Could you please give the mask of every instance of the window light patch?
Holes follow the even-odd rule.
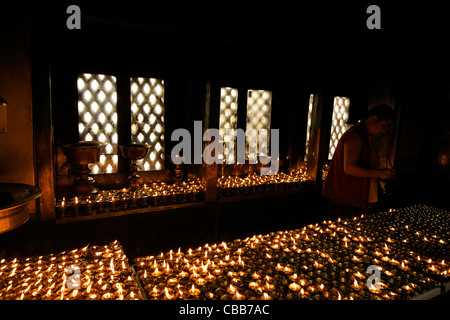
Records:
[[[131,140],[135,143],[145,143],[152,146],[146,158],[141,160],[137,161],[138,166],[138,170],[160,170],[164,167],[160,164],[164,162],[164,80],[154,78],[130,77],[131,99]]]
[[[349,115],[350,99],[346,97],[336,96],[335,98],[334,96],[333,111],[331,125],[330,138],[328,159],[331,160],[333,156],[337,146],[338,142],[342,135],[347,130],[346,126]]]
[[[78,117],[79,121],[78,125],[79,137],[81,141],[99,141],[107,143],[104,149],[105,154],[101,155],[99,163],[89,165],[94,174],[117,172],[118,161],[117,152],[117,140],[116,81],[116,77],[108,75],[93,74],[85,73],[78,75],[77,81],[78,97]]]

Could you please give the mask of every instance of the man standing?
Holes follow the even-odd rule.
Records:
[[[369,204],[378,202],[377,189],[377,183],[378,179],[392,179],[395,175],[394,169],[377,169],[376,151],[373,146],[372,139],[382,136],[388,132],[395,118],[395,113],[391,107],[384,104],[376,106],[369,110],[365,118],[361,120],[354,126],[345,132],[340,139],[330,164],[329,171],[323,186],[322,194],[330,199],[328,214],[328,219],[345,218],[351,218],[359,215],[367,211]]]

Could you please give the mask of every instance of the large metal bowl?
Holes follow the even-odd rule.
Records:
[[[31,201],[35,200],[42,195],[42,190],[35,186],[17,183],[0,183],[0,234],[16,228],[28,221],[29,217],[29,212],[26,210],[29,206]]]
[[[98,162],[100,158],[101,150],[106,144],[102,142],[94,141],[79,141],[79,142],[63,146],[69,162],[75,164],[89,164]]]
[[[119,148],[122,155],[125,159],[134,161],[142,159],[146,157],[148,153],[150,146],[146,144],[134,143],[127,145],[120,145]]]

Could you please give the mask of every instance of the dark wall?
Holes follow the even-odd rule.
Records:
[[[359,12],[364,7],[323,7],[318,4],[303,4],[295,9],[288,6],[268,6],[264,3],[230,2],[224,4],[153,1],[139,2],[132,1],[124,3],[96,2],[79,2],[82,20],[80,30],[69,30],[66,26],[68,2],[36,7],[42,13],[42,23],[47,23],[50,41],[53,119],[56,143],[61,144],[77,141],[76,74],[83,72],[101,73],[125,76],[133,75],[164,78],[166,88],[166,150],[170,149],[170,133],[177,127],[191,128],[194,120],[201,120],[203,116],[205,89],[207,81],[216,86],[233,86],[240,89],[241,96],[247,89],[264,89],[273,91],[272,128],[280,128],[281,154],[303,158],[309,94],[325,90],[329,94],[351,96],[350,122],[356,122],[367,109],[372,78],[390,68],[398,56],[396,50],[390,54],[373,45],[372,41],[379,41],[380,36],[368,33],[363,17]],[[245,113],[241,113],[238,124],[245,127]],[[390,42],[390,37],[383,37],[384,45]],[[213,101],[214,108],[218,108],[218,101]]]

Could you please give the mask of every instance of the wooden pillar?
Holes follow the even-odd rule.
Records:
[[[53,150],[54,142],[53,133],[51,92],[50,45],[48,26],[44,17],[47,15],[42,11],[41,14],[32,13],[31,44],[32,88],[32,97],[35,129],[35,136],[34,140],[36,159],[36,176],[37,184],[42,190],[42,196],[38,199],[39,205],[37,209],[38,216],[41,221],[51,221],[55,220],[55,187],[53,157]],[[38,6],[31,6],[34,8]]]
[[[217,196],[218,163],[206,164],[203,160],[202,167],[202,176],[205,186],[205,238],[216,241],[218,237],[218,219]],[[206,84],[205,96],[206,94],[204,114],[203,129],[202,135],[206,129],[213,128],[219,128],[220,89],[220,86],[209,81]],[[211,142],[204,142],[202,145],[202,152],[205,146]]]
[[[118,141],[118,145],[126,145],[131,143],[131,120],[130,97],[131,92],[130,85],[130,75],[126,72],[121,71],[117,78],[117,117],[118,121],[117,126]],[[126,178],[130,173],[130,161],[124,158],[121,154],[120,150],[118,148],[118,172],[123,173]]]
[[[323,166],[327,158],[330,130],[333,102],[334,97],[330,94],[322,90],[318,93],[314,94],[313,106],[311,124],[311,130],[308,149],[307,162],[308,173],[313,181],[314,189],[320,193],[322,186],[322,172]]]

